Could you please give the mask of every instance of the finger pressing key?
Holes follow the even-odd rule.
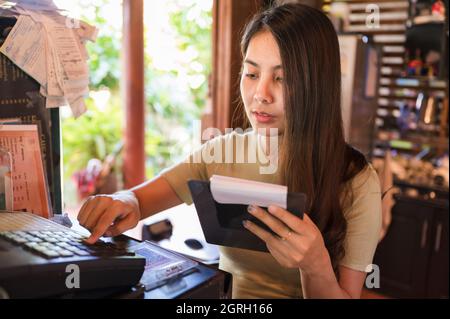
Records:
[[[80,225],[83,225],[85,222],[88,216],[88,212],[90,211],[94,201],[95,197],[93,196],[91,196],[85,201],[80,209],[78,214],[77,219],[79,221]]]
[[[83,226],[90,230],[92,230],[94,226],[98,223],[98,221],[105,212],[110,206],[112,201],[108,198],[100,197],[96,205],[92,207],[91,211],[88,213],[89,215]]]
[[[90,236],[86,241],[87,243],[92,244],[96,242],[106,231],[111,225],[115,219],[119,217],[124,213],[122,207],[111,207],[104,211],[103,213],[100,217],[97,222],[92,228],[93,228]]]

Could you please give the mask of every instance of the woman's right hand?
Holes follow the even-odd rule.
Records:
[[[77,218],[80,224],[91,232],[90,236],[85,242],[93,244],[102,236],[116,236],[127,230],[135,227],[141,218],[139,202],[135,195],[132,191],[123,191],[108,195],[98,195],[89,197],[83,205],[80,210]]]

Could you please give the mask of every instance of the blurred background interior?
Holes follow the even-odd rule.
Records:
[[[172,0],[158,1],[126,0],[54,0],[57,5],[68,10],[75,17],[97,26],[99,33],[96,43],[88,43],[90,76],[91,81],[87,112],[78,119],[73,118],[69,109],[61,109],[63,164],[63,211],[75,217],[84,199],[90,195],[113,192],[130,187],[155,176],[164,168],[180,160],[201,142],[200,133],[205,127],[240,127],[232,117],[238,95],[237,82],[240,64],[239,32],[249,17],[260,8],[271,5],[274,1],[206,0]],[[419,297],[448,298],[448,189],[449,185],[448,134],[448,0],[301,1],[323,10],[331,19],[338,33],[341,51],[343,117],[347,141],[366,154],[379,173],[383,191],[383,229],[374,262],[381,269],[380,289],[366,289],[365,297]],[[217,248],[205,242],[193,206],[182,205],[142,222],[127,234],[156,241],[163,246],[212,264],[217,263]],[[188,247],[184,240],[194,237],[204,244],[199,248]],[[134,155],[146,157],[142,165],[132,165]],[[143,137],[144,144],[130,148],[133,140]],[[143,126],[131,126],[139,121],[138,114],[145,114]],[[130,77],[138,79],[133,88],[126,84]],[[140,71],[133,66],[140,58],[144,64]],[[138,14],[143,5],[143,15]]]

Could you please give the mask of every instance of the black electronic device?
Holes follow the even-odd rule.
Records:
[[[71,229],[30,213],[0,211],[0,290],[4,296],[11,298],[33,298],[54,297],[92,291],[125,288],[130,288],[138,283],[143,273],[145,265],[145,258],[139,256],[118,242],[99,241],[91,245],[84,242],[85,236]]]
[[[200,223],[207,242],[212,244],[268,252],[267,248],[264,242],[257,237],[252,233],[243,227],[242,222],[245,220],[250,220],[261,227],[273,233],[266,225],[248,213],[247,209],[247,205],[237,204],[222,204],[215,201],[212,195],[210,187],[210,182],[206,181],[193,180],[189,180],[188,183],[192,198],[196,208]],[[298,217],[303,219],[306,201],[306,195],[302,193],[287,193],[287,210]]]
[[[172,236],[173,228],[172,224],[169,219],[165,219],[151,224],[145,224],[142,229],[142,239],[157,242],[164,239],[168,239]]]

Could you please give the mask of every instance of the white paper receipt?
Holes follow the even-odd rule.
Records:
[[[287,196],[288,190],[287,186],[260,182],[237,178],[217,175],[213,175],[210,179],[211,192],[215,201],[224,204],[230,204],[257,205],[263,207],[267,207],[270,205],[276,205],[285,209],[287,208]]]

